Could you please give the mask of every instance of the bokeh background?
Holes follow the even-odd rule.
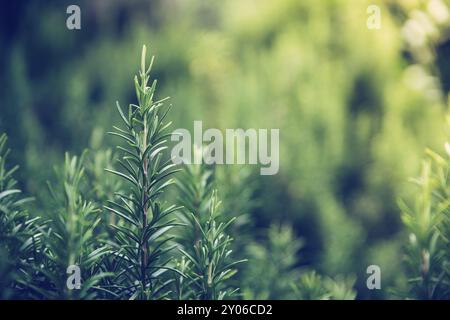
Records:
[[[448,107],[447,98],[450,88],[450,2],[441,0],[422,1],[416,0],[389,1],[245,0],[208,1],[192,0],[139,1],[135,0],[66,1],[2,1],[0,7],[0,132],[7,132],[12,150],[10,161],[22,166],[17,178],[26,193],[45,199],[40,195],[56,164],[61,163],[65,150],[80,154],[84,149],[105,150],[115,145],[115,140],[105,135],[118,120],[114,101],[119,100],[124,105],[135,102],[133,78],[138,69],[142,44],[156,57],[152,77],[158,79],[159,96],[171,96],[173,127],[192,129],[194,120],[202,120],[204,128],[280,128],[280,172],[274,176],[260,176],[250,168],[226,167],[219,187],[229,213],[241,216],[236,243],[237,254],[254,262],[240,268],[239,279],[243,295],[248,298],[296,298],[289,294],[291,283],[302,270],[313,269],[324,275],[353,282],[359,299],[396,297],[388,288],[405,286],[402,264],[403,245],[406,235],[402,226],[397,199],[413,197],[408,178],[417,175],[425,146],[441,150],[445,139],[444,117]],[[366,288],[366,267],[372,264],[380,265],[382,272],[382,290],[372,292]],[[68,30],[66,9],[71,3],[81,7],[81,30]],[[371,3],[381,8],[381,30],[369,30],[366,25],[369,14],[365,11]]]

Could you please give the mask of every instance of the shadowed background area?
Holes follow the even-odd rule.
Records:
[[[274,176],[259,176],[256,168],[229,168],[218,189],[230,199],[227,209],[246,212],[242,236],[236,233],[238,255],[261,262],[239,271],[240,286],[246,298],[296,298],[286,293],[301,271],[312,268],[325,275],[353,279],[359,298],[390,298],[389,286],[403,287],[405,280],[402,269],[402,243],[406,236],[402,227],[397,199],[412,197],[408,177],[417,175],[425,146],[441,150],[445,140],[444,119],[450,87],[450,18],[447,1],[405,1],[230,0],[217,2],[190,0],[144,1],[130,0],[90,1],[3,1],[0,6],[0,132],[7,132],[12,150],[10,161],[20,165],[19,184],[27,194],[39,195],[53,171],[52,167],[62,161],[65,150],[78,154],[87,148],[97,150],[114,146],[116,140],[105,135],[118,120],[115,104],[116,99],[124,105],[135,102],[135,92],[132,84],[142,43],[156,58],[151,78],[158,79],[158,96],[171,96],[173,127],[192,129],[194,120],[202,120],[204,128],[280,128],[280,172]],[[371,291],[366,288],[366,267],[372,264],[380,265],[383,276],[383,291]],[[81,30],[68,30],[66,9],[72,3],[81,8]],[[381,8],[381,30],[369,30],[366,25],[370,3]]]

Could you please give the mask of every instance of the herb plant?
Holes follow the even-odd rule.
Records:
[[[7,163],[7,158],[10,150],[6,148],[7,138],[5,134],[0,135],[0,299],[15,298],[31,298],[35,297],[31,283],[36,273],[38,249],[40,247],[42,239],[42,234],[40,218],[31,218],[25,206],[31,199],[22,196],[21,190],[17,188],[17,183],[13,176],[14,172],[18,170],[18,166],[10,167]]]
[[[168,270],[175,271],[170,264],[171,257],[169,253],[172,246],[167,246],[172,237],[167,236],[169,230],[178,224],[170,217],[177,208],[174,204],[166,207],[162,203],[162,194],[174,181],[169,177],[176,172],[175,166],[170,159],[163,159],[163,152],[167,147],[167,139],[170,135],[168,129],[171,123],[165,120],[171,106],[164,105],[167,98],[155,100],[156,79],[149,87],[150,72],[153,62],[153,56],[148,67],[146,65],[146,47],[144,46],[142,52],[139,77],[135,76],[135,87],[138,104],[130,104],[126,113],[117,102],[117,108],[122,121],[122,127],[114,126],[114,131],[110,133],[121,138],[125,144],[117,147],[122,154],[117,161],[118,166],[117,170],[105,169],[124,180],[124,188],[116,193],[118,200],[110,200],[105,209],[117,216],[118,222],[112,226],[115,231],[115,238],[113,246],[113,251],[116,261],[114,272],[115,289],[119,296],[134,299],[149,299],[164,298],[168,293],[165,289],[171,280],[164,280],[162,275]]]
[[[234,261],[231,257],[232,252],[231,247],[232,239],[226,232],[235,219],[226,218],[221,212],[218,196],[213,184],[214,180],[212,169],[202,165],[188,165],[178,181],[181,203],[184,207],[183,216],[186,226],[184,234],[184,247],[180,249],[189,263],[190,268],[184,271],[188,278],[186,291],[190,292],[191,298],[205,300],[220,300],[232,297],[238,289],[233,289],[227,286],[227,282],[237,271],[234,266],[243,261]]]
[[[422,165],[422,171],[419,178],[411,180],[418,186],[418,192],[414,205],[408,205],[404,202],[400,203],[402,211],[402,219],[409,234],[409,241],[406,247],[406,268],[410,289],[404,295],[409,298],[420,299],[450,299],[450,257],[449,253],[450,239],[450,184],[449,180],[450,160],[450,145],[446,143],[447,154],[442,156],[431,150],[426,150],[427,156]]]

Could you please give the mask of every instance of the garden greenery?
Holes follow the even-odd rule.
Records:
[[[244,260],[232,260],[231,237],[227,234],[229,226],[234,222],[235,218],[225,218],[221,213],[220,202],[213,184],[214,178],[212,168],[207,168],[204,164],[185,166],[184,174],[178,179],[178,185],[180,192],[180,200],[183,207],[181,218],[186,226],[185,231],[182,236],[184,246],[180,249],[189,264],[188,280],[184,289],[185,294],[189,293],[194,299],[211,300],[219,300],[232,297],[238,289],[230,289],[226,281],[238,271],[233,267]]]
[[[409,240],[406,246],[406,271],[408,275],[409,289],[404,295],[409,298],[420,299],[450,299],[450,183],[449,179],[450,161],[450,146],[447,142],[445,157],[427,148],[426,153],[426,158],[423,162],[421,174],[418,178],[411,180],[418,186],[418,193],[414,203],[408,206],[404,201],[399,204],[402,209],[402,219],[409,233]]]
[[[271,223],[262,235],[247,235],[242,232],[251,225],[250,211],[259,205],[253,203],[252,195],[257,192],[251,184],[251,173],[245,170],[236,175],[235,169],[218,168],[204,164],[176,165],[169,156],[170,127],[168,98],[158,99],[156,95],[156,80],[150,81],[154,58],[147,64],[145,45],[142,50],[139,74],[133,79],[137,103],[124,108],[116,104],[121,124],[114,126],[110,136],[117,137],[117,150],[103,149],[97,144],[103,139],[93,139],[94,149],[79,156],[65,154],[64,163],[56,167],[54,177],[49,180],[49,197],[40,195],[35,201],[46,202],[40,207],[33,204],[33,199],[23,195],[13,177],[19,168],[7,162],[10,151],[6,147],[6,134],[0,135],[0,298],[49,299],[202,299],[207,300],[230,299],[353,299],[357,297],[354,275],[327,276],[302,265],[303,242],[296,235],[292,227],[281,223]],[[414,206],[401,202],[402,219],[410,241],[405,245],[407,288],[400,292],[402,297],[424,299],[448,299],[450,294],[449,219],[450,192],[448,180],[449,172],[450,146],[446,145],[447,155],[443,156],[428,150],[421,176],[413,181],[420,187]]]
[[[172,248],[166,244],[172,239],[165,235],[177,224],[175,220],[170,218],[171,214],[178,209],[175,205],[164,207],[160,198],[163,193],[174,181],[170,178],[176,171],[170,159],[163,160],[163,152],[167,147],[167,138],[171,135],[168,131],[171,122],[164,122],[171,106],[167,107],[163,103],[168,99],[155,100],[156,79],[148,86],[153,59],[146,68],[146,46],[142,51],[141,66],[139,77],[135,76],[135,87],[138,104],[130,104],[126,114],[117,103],[117,108],[123,122],[124,128],[114,127],[115,131],[110,133],[123,139],[126,145],[117,147],[122,153],[121,158],[117,160],[119,170],[105,169],[120,177],[126,182],[129,189],[116,193],[118,200],[111,200],[105,209],[116,215],[119,219],[119,223],[111,226],[116,230],[116,237],[113,249],[117,262],[114,269],[121,294],[129,298],[152,299],[165,297],[167,293],[164,289],[171,281],[161,281],[163,273],[171,269],[169,263],[171,259],[169,252]]]

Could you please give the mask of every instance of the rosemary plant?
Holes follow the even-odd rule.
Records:
[[[90,149],[95,150],[95,152],[89,152],[88,157],[86,160],[86,173],[89,182],[90,194],[95,201],[103,206],[106,205],[108,200],[114,198],[114,191],[121,189],[121,180],[120,178],[105,171],[105,169],[112,169],[117,157],[111,148],[106,149],[102,148],[102,142],[103,130],[95,129],[92,135],[90,146]]]
[[[154,57],[146,68],[146,46],[142,48],[141,64],[139,78],[135,76],[135,86],[138,104],[129,104],[128,113],[124,112],[117,102],[117,108],[123,123],[122,127],[115,126],[112,134],[121,138],[126,146],[117,146],[122,156],[117,160],[119,170],[105,169],[122,178],[125,184],[122,192],[117,192],[118,201],[110,201],[106,209],[117,216],[118,222],[112,227],[116,230],[114,252],[117,262],[114,269],[116,275],[115,280],[119,296],[134,299],[150,299],[163,298],[169,293],[165,289],[172,280],[164,280],[163,274],[168,270],[174,270],[170,264],[171,257],[167,255],[171,248],[167,243],[172,239],[168,235],[168,231],[177,224],[175,220],[168,217],[178,209],[175,205],[163,208],[161,200],[162,194],[174,181],[169,177],[177,171],[170,159],[163,161],[163,152],[167,147],[167,139],[171,134],[168,130],[171,122],[164,122],[170,108],[163,103],[169,98],[155,101],[156,80],[149,86],[150,73]]]
[[[10,151],[6,147],[7,136],[3,133],[0,137],[0,298],[32,298],[33,296],[30,284],[35,274],[36,257],[39,253],[37,248],[40,246],[42,233],[40,227],[40,218],[30,218],[24,207],[25,203],[32,199],[21,197],[21,192],[16,186],[16,180],[11,176],[18,168],[17,166],[7,169],[6,160]]]
[[[70,299],[91,299],[97,297],[100,291],[98,284],[101,279],[109,274],[102,272],[102,258],[108,251],[106,246],[102,245],[101,238],[96,233],[96,228],[100,222],[99,210],[94,203],[87,201],[82,193],[82,185],[85,173],[83,165],[85,154],[80,157],[71,157],[66,152],[64,166],[56,169],[58,184],[56,188],[49,184],[49,188],[54,204],[50,214],[49,229],[45,237],[45,250],[46,260],[41,271],[49,283],[47,290],[42,290],[42,295],[47,298]],[[70,285],[70,273],[73,267],[79,267],[81,277],[79,289]]]
[[[182,288],[187,298],[206,300],[220,300],[232,297],[238,289],[232,289],[227,282],[237,271],[233,266],[245,260],[233,261],[231,257],[232,250],[230,249],[232,241],[231,237],[226,234],[226,229],[234,222],[234,218],[228,219],[223,216],[219,210],[220,204],[216,191],[213,187],[213,174],[212,170],[203,165],[191,165],[185,167],[184,175],[177,181],[181,195],[181,203],[184,207],[182,216],[187,226],[184,236],[184,249],[180,248],[187,261],[183,260],[180,264],[188,279],[183,287],[179,284],[178,289]]]
[[[412,180],[420,189],[413,208],[400,201],[402,212],[402,219],[409,233],[409,242],[406,248],[406,269],[410,287],[405,297],[419,299],[450,299],[450,257],[449,253],[450,241],[450,145],[446,143],[447,155],[442,156],[431,150],[426,150],[427,158],[423,163],[421,177]]]
[[[122,182],[120,178],[105,171],[105,168],[109,169],[113,169],[113,165],[115,161],[115,156],[112,149],[104,149],[94,148],[98,151],[89,154],[90,156],[86,165],[86,172],[89,182],[88,188],[90,188],[89,195],[98,206],[103,207],[108,204],[108,200],[115,198],[114,192],[121,189],[121,184]],[[102,219],[99,226],[102,232],[106,232],[110,238],[113,232],[110,227],[110,224],[116,224],[116,215],[110,215],[106,218]]]
[[[295,267],[298,263],[298,253],[303,244],[301,240],[295,237],[294,231],[291,226],[274,224],[265,232],[265,239],[252,240],[246,246],[246,254],[249,260],[242,272],[242,290],[244,299],[292,299],[292,285],[297,282],[300,276],[300,271]]]
[[[352,277],[338,277],[336,280],[329,277],[324,277],[318,274],[314,271],[307,271],[302,274],[297,282],[292,285],[295,299],[304,300],[354,300],[356,297],[356,292],[352,289],[356,278]]]

